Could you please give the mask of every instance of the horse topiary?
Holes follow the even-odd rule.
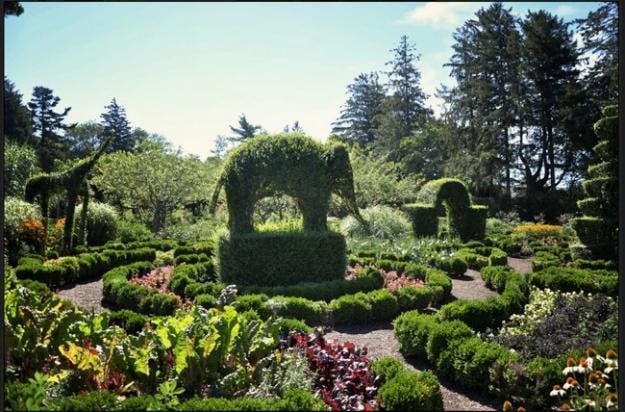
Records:
[[[82,195],[84,199],[81,214],[80,240],[85,240],[85,229],[89,192],[87,177],[103,153],[113,140],[113,135],[105,140],[98,150],[88,157],[79,161],[73,166],[63,171],[51,173],[45,173],[34,176],[27,180],[25,188],[25,200],[32,203],[38,196],[40,201],[42,213],[44,220],[44,228],[48,215],[48,209],[49,199],[52,194],[65,192],[67,200],[67,214],[65,222],[62,246],[62,253],[69,253],[72,248],[72,235],[74,215],[74,211],[78,195]]]
[[[418,203],[404,205],[403,209],[411,218],[415,236],[436,236],[438,232],[438,217],[444,213],[447,218],[447,223],[449,232],[460,237],[463,242],[474,239],[478,240],[484,238],[485,224],[488,210],[486,206],[478,205],[472,205],[469,193],[465,183],[458,179],[450,178],[442,178],[427,182],[421,189],[417,196]]]

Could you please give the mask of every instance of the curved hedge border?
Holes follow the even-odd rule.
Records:
[[[501,296],[489,298],[483,301],[477,300],[458,300],[442,306],[438,314],[441,320],[461,320],[475,330],[483,331],[489,328],[495,328],[512,314],[522,311],[525,305],[528,301],[529,291],[529,287],[527,282],[524,277],[512,271],[508,271],[506,267],[501,269],[491,269],[494,271],[500,270],[505,280],[505,286]]]
[[[131,263],[130,265],[120,266],[109,271],[103,276],[103,292],[104,300],[109,303],[116,306],[117,309],[130,309],[137,312],[145,314],[170,315],[174,313],[178,305],[178,298],[171,295],[163,294],[156,290],[143,287],[139,285],[128,282],[128,279],[134,274],[138,273],[143,275],[152,269],[152,263],[148,261]]]
[[[540,288],[548,288],[565,292],[574,292],[582,290],[593,293],[603,293],[610,296],[618,296],[618,289],[619,275],[617,271],[601,270],[596,270],[564,267],[548,267],[540,271],[529,274],[528,278],[530,283]]]
[[[115,267],[139,261],[153,261],[155,257],[155,250],[150,248],[143,248],[131,250],[112,250],[108,249],[98,253],[86,253],[76,256],[68,256],[44,262],[40,258],[29,257],[21,258],[15,270],[16,276],[20,279],[31,279],[40,281],[52,287],[57,287],[76,282],[96,278]]]
[[[112,250],[124,250],[142,248],[150,248],[162,251],[170,250],[176,247],[178,243],[173,240],[154,240],[150,241],[135,241],[126,243],[112,242],[108,242],[104,245],[100,246],[88,246],[88,247],[80,245],[74,248],[74,253],[89,253],[98,252],[109,249]]]

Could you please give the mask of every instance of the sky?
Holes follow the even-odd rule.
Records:
[[[440,84],[453,85],[448,68],[442,67],[452,56],[453,31],[489,2],[455,3],[450,2],[322,3],[222,3],[76,2],[23,2],[23,15],[5,17],[5,74],[28,101],[35,86],[50,87],[61,100],[57,108],[71,107],[67,120],[71,122],[100,121],[100,115],[113,97],[124,107],[131,125],[164,136],[185,152],[205,158],[211,153],[217,135],[230,135],[229,125],[236,125],[241,114],[273,134],[297,120],[307,134],[321,141],[326,140],[346,98],[346,88],[359,73],[384,70],[402,35],[407,35],[421,57],[417,65],[422,75],[422,87],[435,114],[440,113],[440,100],[433,96]],[[600,6],[599,2],[504,2],[518,17],[542,8],[567,21],[583,17]]]

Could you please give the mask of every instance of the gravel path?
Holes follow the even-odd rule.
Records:
[[[105,310],[102,306],[103,290],[103,283],[102,278],[98,280],[87,283],[80,283],[68,288],[62,289],[56,292],[58,296],[69,300],[81,307],[89,309],[93,308],[96,313],[101,313]]]
[[[532,272],[532,262],[533,258],[516,258],[508,257],[507,262],[510,267],[519,273],[526,274]]]
[[[492,296],[496,296],[500,295],[496,292],[487,288],[478,271],[469,269],[462,278],[452,278],[452,297],[456,299],[475,299],[484,300]]]

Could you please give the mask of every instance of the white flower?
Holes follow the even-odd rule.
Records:
[[[589,407],[593,407],[595,406],[595,402],[589,399],[586,399],[585,401],[586,405],[591,406]]]
[[[575,373],[576,372],[578,367],[576,366],[569,366],[571,367],[567,367],[563,370],[563,374],[566,375],[571,373]]]
[[[554,397],[559,396],[564,396],[566,395],[566,391],[564,389],[557,387],[560,389],[556,389],[556,387],[554,387],[554,389],[550,392],[550,396]]]

